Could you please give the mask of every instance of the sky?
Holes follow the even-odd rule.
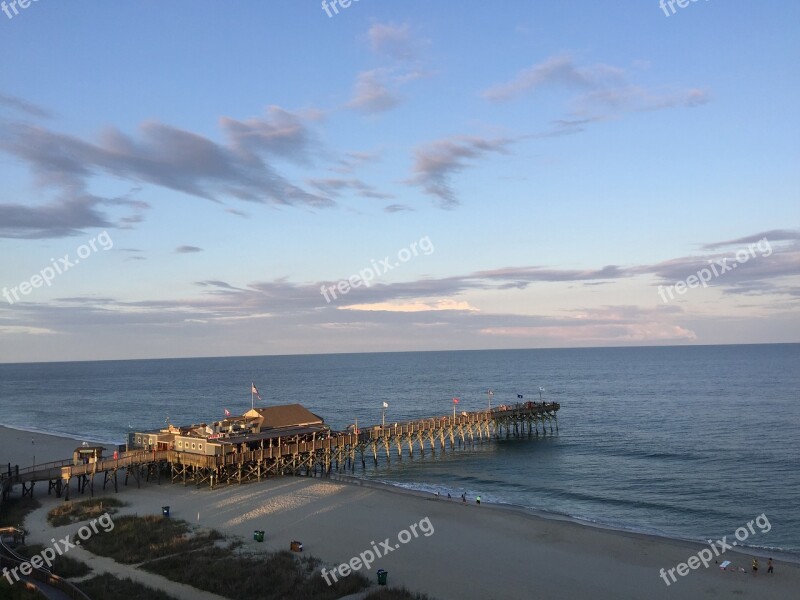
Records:
[[[40,0],[0,5],[0,362],[19,362],[428,350],[800,342],[800,36],[800,4],[792,1],[710,0],[680,4],[647,0],[488,3],[408,0],[188,2],[63,2]]]

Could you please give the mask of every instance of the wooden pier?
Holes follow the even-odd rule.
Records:
[[[368,458],[377,466],[381,456],[389,463],[393,457],[399,461],[406,455],[456,451],[493,439],[544,436],[558,431],[557,413],[560,404],[527,402],[488,410],[361,428],[356,432],[331,432],[313,439],[278,439],[265,444],[262,440],[260,447],[218,456],[209,456],[173,450],[136,451],[123,453],[116,458],[101,459],[91,464],[77,464],[71,459],[0,473],[0,487],[4,498],[15,485],[22,485],[22,496],[33,495],[34,485],[39,482],[48,482],[48,492],[69,500],[72,483],[78,492],[94,494],[96,477],[102,474],[102,489],[112,486],[117,492],[120,478],[126,486],[131,478],[139,487],[142,481],[168,479],[173,483],[215,486],[222,484],[240,483],[285,475],[327,475],[333,471],[354,470],[358,460],[365,469]]]

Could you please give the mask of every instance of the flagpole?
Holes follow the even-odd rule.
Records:
[[[254,382],[251,382],[251,410],[254,409]]]

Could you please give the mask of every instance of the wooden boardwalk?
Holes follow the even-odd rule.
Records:
[[[174,483],[216,486],[284,475],[313,474],[327,475],[333,470],[354,470],[357,459],[365,469],[368,457],[376,466],[380,455],[390,462],[394,456],[400,461],[405,454],[454,451],[491,439],[548,435],[558,431],[557,412],[561,406],[557,403],[526,403],[487,410],[362,428],[357,432],[335,432],[310,440],[279,438],[257,448],[218,456],[209,456],[172,450],[127,452],[114,459],[102,459],[90,464],[77,464],[71,459],[43,464],[0,475],[0,485],[5,496],[14,485],[22,484],[22,496],[32,495],[36,482],[48,482],[48,492],[69,498],[73,480],[79,493],[94,493],[95,479],[102,474],[102,488],[112,485],[117,492],[120,476],[126,486],[131,478],[139,485],[145,480],[168,478]]]

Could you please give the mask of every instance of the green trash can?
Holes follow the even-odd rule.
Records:
[[[258,542],[263,542],[264,540],[265,531],[263,530],[254,530],[253,537],[254,540]]]
[[[381,585],[387,585],[387,580],[388,572],[382,569],[381,569],[377,571],[377,576],[378,584]]]

